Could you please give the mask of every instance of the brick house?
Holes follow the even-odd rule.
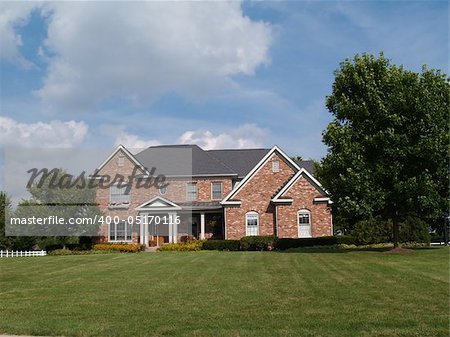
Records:
[[[314,167],[311,161],[295,162],[276,146],[270,149],[204,150],[195,145],[151,146],[134,155],[123,146],[119,146],[97,169],[94,177],[104,182],[119,174],[124,177],[123,183],[97,189],[97,202],[109,221],[101,226],[100,235],[104,241],[146,243],[178,242],[191,237],[202,239],[237,239],[252,235],[274,235],[285,238],[312,237],[333,235],[332,216],[330,210],[330,198],[314,176]]]

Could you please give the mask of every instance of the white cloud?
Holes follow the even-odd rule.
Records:
[[[17,28],[23,25],[28,21],[31,11],[36,5],[36,3],[30,2],[11,2],[8,1],[4,2],[0,2],[0,58],[4,59],[10,62],[16,63],[25,68],[28,68],[32,66],[31,62],[27,60],[20,54],[19,49],[23,44],[21,35],[16,32]]]
[[[48,123],[39,122],[35,123],[21,123],[7,117],[0,117],[0,143],[2,146],[47,148],[70,148],[82,142],[87,134],[88,127],[82,120],[81,122],[69,121],[65,122],[54,120]]]
[[[117,137],[115,141],[115,146],[122,145],[124,146],[132,152],[139,151],[146,148],[150,146],[160,145],[160,142],[157,140],[144,140],[139,137],[136,135],[128,133],[124,131],[121,131]]]
[[[252,148],[264,146],[264,140],[268,134],[267,130],[258,127],[252,124],[246,124],[236,129],[215,135],[211,131],[207,130],[187,131],[179,137],[178,142],[182,144],[196,144],[206,150],[214,149],[237,148]]]
[[[238,2],[56,2],[45,4],[48,15],[48,37],[44,46],[51,54],[48,72],[43,85],[36,93],[47,107],[61,107],[88,106],[109,97],[123,97],[139,103],[166,93],[174,92],[189,96],[197,96],[229,84],[231,76],[238,74],[252,75],[258,67],[268,63],[268,50],[272,37],[272,28],[264,22],[254,22],[244,15]]]

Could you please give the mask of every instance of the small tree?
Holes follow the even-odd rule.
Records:
[[[333,209],[336,216],[352,226],[358,221],[379,216],[393,221],[393,240],[396,247],[399,243],[399,224],[409,216],[415,216],[427,220],[439,218],[446,210],[449,198],[448,193],[449,170],[448,165],[449,137],[448,126],[450,87],[448,77],[437,70],[428,70],[424,67],[421,74],[412,72],[391,64],[382,54],[378,58],[364,54],[341,62],[340,68],[336,71],[332,94],[327,99],[327,107],[334,118],[323,134],[324,143],[328,146],[328,154],[324,159],[318,173],[325,188],[331,193],[334,202]]]

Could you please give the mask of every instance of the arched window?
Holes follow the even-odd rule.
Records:
[[[306,209],[302,209],[298,211],[298,217],[297,215],[298,221],[298,237],[301,238],[305,238],[312,237],[311,228],[311,212]]]
[[[259,235],[259,216],[257,212],[251,211],[253,212],[250,212],[246,213],[246,236],[254,236]]]

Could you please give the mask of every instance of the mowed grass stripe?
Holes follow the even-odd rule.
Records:
[[[449,248],[417,250],[414,254],[392,255],[375,252],[310,252],[292,253],[261,252],[170,252],[151,254],[116,254],[6,259],[0,259],[0,332],[22,334],[80,336],[350,336],[448,336]]]

